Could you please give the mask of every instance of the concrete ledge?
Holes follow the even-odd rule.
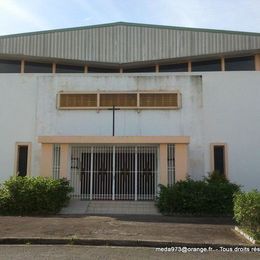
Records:
[[[254,239],[239,228],[240,227],[235,226],[234,230],[237,232],[247,240],[253,244],[256,244],[256,240]]]
[[[227,244],[193,243],[186,243],[170,241],[141,240],[117,240],[95,239],[88,239],[72,238],[74,237],[68,238],[43,238],[37,237],[39,238],[25,237],[18,238],[10,237],[6,237],[4,238],[0,238],[0,245],[21,245],[25,244],[40,245],[77,245],[100,246],[111,246],[134,247],[152,247],[156,248],[171,247],[206,248],[210,248],[213,250],[220,249],[221,247],[230,248],[234,249],[238,247],[244,249],[245,245],[239,244],[235,245]],[[247,245],[245,246],[248,248],[255,248],[255,246]]]
[[[80,143],[87,144],[142,144],[189,144],[190,140],[190,136],[38,136],[38,143],[49,144],[82,144]]]

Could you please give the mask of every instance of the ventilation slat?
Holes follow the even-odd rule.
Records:
[[[61,108],[76,107],[96,107],[97,105],[97,95],[95,94],[60,94],[60,106]]]
[[[140,96],[140,106],[143,107],[177,107],[178,105],[178,94],[176,93],[162,93],[164,94],[158,93],[141,93]]]
[[[100,94],[100,106],[103,107],[110,107],[114,106],[121,107],[136,107],[137,105],[137,94],[121,94],[114,93],[116,94]]]
[[[142,93],[137,92],[131,93],[116,93],[58,93],[59,97],[58,99],[59,103],[57,107],[60,109],[110,109],[114,106],[118,108],[127,109],[176,109],[180,108],[180,94],[177,92],[168,92],[160,93],[148,92]]]

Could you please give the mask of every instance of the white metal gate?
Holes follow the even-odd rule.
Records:
[[[70,178],[71,184],[74,189],[72,196],[75,198],[85,199],[106,200],[151,200],[155,199],[157,189],[158,167],[158,146],[141,145],[139,146],[122,146],[108,145],[104,146],[74,145],[71,148],[71,159],[70,163],[71,173]]]

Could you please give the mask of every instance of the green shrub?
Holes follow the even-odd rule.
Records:
[[[239,192],[235,194],[234,199],[234,217],[237,223],[243,228],[248,229],[255,234],[258,239],[260,239],[260,193],[256,190],[254,190],[250,192]]]
[[[229,182],[224,174],[222,174],[218,171],[214,171],[210,173],[209,172],[208,177],[204,178],[205,181],[209,183],[229,183]]]
[[[54,179],[42,177],[13,177],[3,183],[0,188],[0,214],[5,215],[37,215],[54,214],[58,212],[68,203],[70,198],[69,194],[73,189],[69,186],[69,182],[65,179],[54,180]]]
[[[233,194],[239,190],[239,186],[235,184],[231,183],[227,181],[208,181],[207,179],[200,181],[196,181],[189,179],[184,181],[180,181],[173,185],[166,187],[161,185],[159,196],[157,201],[157,205],[161,213],[166,214],[184,214],[207,215],[231,215],[233,212]]]

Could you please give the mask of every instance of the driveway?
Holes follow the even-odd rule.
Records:
[[[68,238],[91,239],[116,240],[155,241],[164,241],[176,243],[207,244],[248,245],[248,242],[242,238],[233,231],[234,226],[231,219],[225,218],[192,218],[157,216],[91,216],[64,216],[42,217],[0,217],[0,238]]]

